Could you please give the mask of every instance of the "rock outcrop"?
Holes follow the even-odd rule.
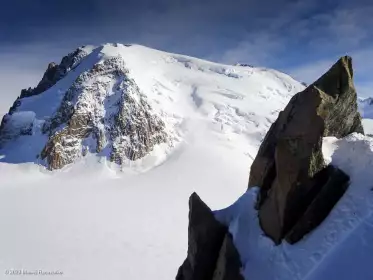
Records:
[[[223,225],[215,219],[214,215],[210,209],[199,197],[196,193],[193,193],[189,200],[189,215],[188,238],[188,251],[186,259],[179,269],[175,280],[244,280],[240,273],[241,262],[237,251],[233,243],[232,238],[228,231],[227,227]]]
[[[304,235],[310,232],[319,225],[325,219],[332,209],[333,207],[343,195],[347,189],[349,181],[349,176],[339,169],[332,166],[329,166],[323,170],[325,178],[329,178],[326,183],[322,182],[315,184],[315,187],[321,188],[318,193],[310,203],[305,212],[285,237],[287,241],[291,244],[298,242]],[[307,205],[308,201],[304,204]]]
[[[220,250],[219,255],[212,280],[244,280],[244,277],[241,275],[240,270],[241,264],[240,257],[234,244],[233,245],[233,240],[231,234],[227,232],[224,239],[222,246]]]
[[[73,52],[64,57],[59,64],[53,62],[49,63],[48,67],[43,76],[42,79],[35,88],[22,89],[21,93],[20,98],[28,97],[39,94],[45,91],[51,87],[64,77],[69,71],[76,67],[80,60],[88,54],[85,50],[83,45],[83,47],[77,49]]]
[[[35,118],[35,114],[32,112],[25,112],[19,113],[18,112],[11,114],[6,114],[3,118],[0,127],[0,148],[6,143],[17,137],[25,135],[32,135],[33,127],[33,122]]]
[[[22,89],[20,95],[13,104],[9,110],[9,111],[2,119],[0,126],[0,148],[9,140],[10,140],[16,136],[31,135],[32,127],[32,122],[26,124],[24,121],[20,122],[24,125],[19,129],[20,124],[19,120],[25,118],[19,118],[19,116],[13,114],[17,111],[17,107],[21,104],[21,99],[37,95],[49,89],[65,76],[71,70],[75,68],[84,57],[88,55],[83,46],[83,47],[77,49],[73,52],[64,57],[59,65],[53,62],[50,62],[41,80],[35,88]],[[26,113],[30,115],[30,112]],[[13,124],[17,123],[17,125]]]
[[[4,117],[0,126],[0,149],[21,136],[37,136],[44,141],[40,150],[35,151],[35,161],[44,165],[49,169],[58,169],[77,160],[90,152],[106,157],[111,161],[120,165],[143,158],[151,152],[156,145],[165,144],[165,149],[172,148],[175,137],[171,137],[165,123],[159,114],[153,110],[146,95],[142,93],[135,81],[129,77],[129,71],[120,55],[101,58],[100,47],[93,51],[86,48],[79,48],[74,52],[64,57],[59,65],[51,63],[37,87],[23,91],[10,110]],[[41,94],[53,103],[46,105],[57,108],[48,115],[37,115],[26,106],[26,111],[20,106],[37,101],[36,96]],[[65,86],[52,88],[57,82],[66,77],[68,83],[73,76],[71,84],[66,90]],[[88,68],[78,66],[87,55],[89,56],[87,65],[93,64]],[[68,74],[75,69],[76,73]],[[41,101],[40,106],[46,106]]]
[[[353,132],[364,133],[357,107],[357,95],[353,83],[353,72],[351,58],[346,56],[341,58],[327,73],[303,91],[294,96],[272,125],[260,147],[259,151],[251,167],[249,182],[249,187],[256,186],[260,187],[257,205],[260,223],[264,232],[278,244],[297,224],[296,233],[290,234],[289,240],[295,242],[318,225],[329,212],[344,192],[348,181],[348,176],[341,171],[325,167],[322,151],[322,137],[327,136],[343,137]],[[324,205],[322,209],[316,209],[314,205]],[[302,225],[306,226],[307,230],[298,228]],[[307,220],[314,216],[316,220]],[[314,212],[323,211],[320,215]]]
[[[112,58],[97,64],[90,70],[81,74],[67,92],[57,112],[52,119],[45,123],[43,127],[43,132],[49,135],[49,139],[41,154],[41,158],[47,160],[47,166],[51,169],[59,169],[81,157],[87,149],[92,149],[97,153],[103,152],[104,147],[108,148],[110,160],[121,165],[124,160],[136,160],[143,157],[151,151],[155,145],[168,142],[168,136],[165,130],[165,123],[154,113],[145,96],[141,92],[134,81],[128,77],[128,71],[120,58]],[[106,95],[110,87],[114,87],[115,95],[108,100]],[[91,139],[94,144],[84,145],[85,139]],[[110,82],[115,81],[114,86]],[[108,82],[103,82],[104,78]],[[110,108],[111,112],[106,112]]]

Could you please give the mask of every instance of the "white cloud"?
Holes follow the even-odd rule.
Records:
[[[356,87],[357,92],[358,96],[365,98],[368,97],[373,97],[373,80],[372,82],[357,84]]]
[[[356,50],[350,53],[353,59],[353,64],[355,69],[355,74],[360,76],[366,80],[370,79],[369,80],[373,81],[373,46],[372,46],[368,48],[360,49]]]
[[[297,80],[304,82],[308,84],[313,82],[316,80],[332,66],[336,61],[337,60],[322,60],[314,62],[313,62],[295,67],[296,68],[292,68],[287,71],[289,75],[290,75]]]
[[[240,62],[261,66],[274,67],[287,72],[299,80],[310,83],[316,79],[330,67],[341,56],[347,54],[353,56],[356,82],[359,93],[366,95],[370,92],[373,67],[373,48],[367,48],[366,41],[372,35],[373,17],[373,3],[367,2],[363,5],[353,5],[349,8],[341,4],[332,11],[327,9],[317,14],[311,14],[318,5],[317,1],[293,1],[289,3],[282,1],[275,7],[282,6],[281,13],[268,8],[264,3],[255,8],[254,1],[241,0],[235,5],[228,5],[223,1],[206,1],[202,4],[194,5],[175,3],[174,9],[155,11],[145,9],[141,17],[135,17],[125,24],[116,24],[115,20],[87,30],[76,25],[72,31],[64,25],[63,29],[68,33],[75,33],[73,41],[70,36],[67,43],[59,41],[52,46],[48,45],[16,46],[11,50],[0,50],[0,115],[6,111],[23,88],[36,85],[49,62],[54,61],[59,62],[62,56],[73,50],[75,42],[88,43],[98,43],[89,40],[117,40],[116,38],[130,38],[131,42],[136,42],[168,51],[179,52],[229,64]],[[254,7],[240,12],[239,16],[245,15],[247,22],[233,24],[234,20],[233,16],[238,12],[237,6]],[[63,30],[58,29],[54,34],[60,34]],[[111,9],[107,16],[112,17]],[[222,16],[230,20],[223,21]],[[213,4],[215,9],[210,9]],[[133,34],[133,30],[139,30]]]
[[[258,33],[256,34],[250,34],[247,39],[242,41],[238,43],[236,47],[229,49],[222,54],[221,62],[230,64],[239,62],[243,63],[247,63],[252,64],[258,66],[262,66],[266,64],[273,56],[273,54],[278,52],[282,50],[284,46],[283,42],[277,36],[265,33]]]
[[[312,83],[325,72],[343,55],[351,55],[353,60],[356,87],[360,96],[372,96],[373,74],[373,48],[372,43],[369,39],[373,34],[370,28],[373,24],[373,19],[371,15],[373,11],[373,3],[348,7],[346,3],[342,3],[333,10],[325,10],[307,17],[302,17],[302,13],[306,10],[312,10],[312,7],[304,6],[300,1],[298,6],[288,9],[284,7],[284,13],[279,13],[278,17],[272,19],[264,29],[248,34],[234,47],[222,53],[220,61],[229,63],[238,62],[243,62],[260,66],[274,67],[287,72],[295,78],[308,83]]]
[[[354,51],[348,54],[352,57],[353,63],[355,85],[359,96],[364,97],[373,96],[373,58],[373,46],[372,48],[368,48]],[[320,60],[303,64],[293,68],[287,69],[287,72],[296,79],[300,81],[304,81],[307,83],[311,83],[321,76],[324,73],[338,60],[339,56],[335,56],[330,59],[326,60]]]

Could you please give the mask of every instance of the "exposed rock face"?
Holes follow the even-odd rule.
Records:
[[[244,278],[240,272],[241,263],[240,261],[240,257],[234,244],[233,243],[232,237],[230,233],[226,233],[223,243],[220,251],[213,278],[213,280],[244,280]]]
[[[234,64],[235,66],[248,67],[253,68],[254,66],[250,64],[244,63],[238,63]]]
[[[50,88],[66,75],[69,71],[77,65],[81,59],[87,55],[83,48],[78,48],[73,52],[64,57],[59,65],[53,62],[49,64],[47,69],[38,85],[34,88],[24,89],[21,92],[20,98],[28,97],[39,94]]]
[[[228,279],[232,280],[239,279],[243,279],[239,272],[241,264],[239,257],[227,228],[216,220],[211,210],[199,197],[195,192],[190,196],[189,205],[188,247],[187,257],[177,273],[176,280],[222,280]]]
[[[78,48],[78,49],[64,57],[59,65],[58,65],[53,62],[49,64],[47,69],[38,85],[34,88],[23,89],[20,96],[18,97],[9,110],[9,111],[3,118],[0,125],[0,147],[9,140],[17,136],[26,135],[31,135],[32,127],[32,122],[28,124],[22,121],[23,125],[22,129],[18,129],[14,126],[16,118],[17,120],[21,119],[17,116],[12,116],[16,111],[17,108],[21,103],[20,99],[40,94],[51,87],[55,84],[61,79],[71,70],[76,67],[79,63],[88,53],[82,48]],[[20,126],[18,120],[16,126]]]
[[[193,193],[189,200],[189,215],[188,238],[188,253],[187,258],[180,268],[176,280],[191,280],[204,279],[202,280],[212,279],[218,258],[220,249],[227,231],[227,228],[216,220],[211,210],[199,197],[196,193]]]
[[[323,170],[325,178],[329,180],[324,184],[321,182],[315,186],[323,187],[322,188],[311,202],[303,215],[287,235],[286,239],[289,243],[293,244],[300,240],[303,236],[319,225],[325,219],[332,209],[333,207],[343,195],[348,188],[349,176],[337,168],[330,166]]]
[[[364,133],[360,115],[357,110],[357,97],[353,82],[353,71],[350,57],[343,57],[325,74],[321,78],[301,92],[294,96],[284,110],[279,114],[278,118],[268,132],[251,167],[249,186],[260,186],[260,192],[257,205],[260,223],[265,233],[278,244],[294,226],[310,204],[323,188],[329,188],[325,184],[328,180],[330,175],[328,171],[322,171],[325,167],[322,151],[322,136],[328,136],[343,137],[353,132]],[[333,206],[338,201],[330,200],[329,208]],[[346,183],[333,187],[344,189]],[[337,196],[341,196],[342,191],[336,191]]]
[[[19,113],[17,112],[12,114],[6,114],[3,118],[0,127],[0,148],[8,141],[20,136],[25,135],[32,135],[33,127],[33,121],[36,115],[32,112],[25,112]]]
[[[41,154],[41,158],[46,159],[49,169],[57,169],[75,161],[79,157],[83,156],[87,149],[92,149],[99,154],[106,147],[109,152],[111,161],[122,164],[124,160],[135,160],[143,157],[151,151],[156,144],[165,143],[169,140],[165,128],[165,124],[158,116],[154,114],[144,95],[140,91],[135,82],[127,76],[128,72],[120,58],[111,58],[95,65],[91,70],[80,75],[65,95],[61,105],[54,117],[44,125],[43,132],[49,134],[49,140]],[[107,96],[111,89],[115,90],[113,95]],[[94,143],[83,143],[87,140]]]
[[[102,56],[98,47],[94,52],[88,48],[82,47],[63,58],[60,64],[50,63],[41,81],[35,88],[22,91],[21,95],[14,103],[8,114],[4,115],[0,128],[0,148],[4,148],[6,144],[24,135],[33,135],[42,139],[35,153],[35,161],[45,165],[50,169],[59,169],[92,152],[106,157],[113,162],[123,164],[145,157],[159,144],[166,144],[166,148],[172,148],[175,137],[171,137],[165,123],[153,109],[148,101],[147,97],[142,93],[134,80],[129,77],[129,73],[122,56]],[[52,103],[47,106],[57,107],[52,111],[47,115],[41,114],[37,116],[34,111],[24,110],[21,106],[37,101],[34,96],[41,94],[40,100],[46,99]],[[45,92],[66,76],[67,82],[50,91]],[[85,57],[93,53],[87,61],[88,68],[82,67],[77,67]],[[78,72],[69,74],[74,68]],[[71,83],[71,77],[76,80]],[[41,102],[41,106],[46,105]]]

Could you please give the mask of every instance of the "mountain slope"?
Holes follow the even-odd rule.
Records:
[[[359,98],[359,107],[361,114],[361,115],[363,118],[363,123],[366,133],[367,134],[372,136],[373,134],[373,98],[371,97],[370,97],[363,99],[364,98]]]
[[[137,162],[146,169],[160,163],[182,140],[190,123],[196,120],[222,136],[228,138],[236,137],[245,142],[256,143],[263,137],[267,128],[277,116],[278,112],[291,96],[304,87],[288,76],[270,69],[222,65],[180,55],[166,53],[139,46],[126,46],[119,44],[109,44],[94,49],[90,47],[82,47],[63,59],[60,65],[50,64],[42,80],[36,88],[22,91],[21,98],[17,100],[8,115],[4,117],[0,131],[0,145],[5,156],[1,161],[12,162],[36,162],[47,166],[51,169],[61,168],[67,164],[72,163],[89,152],[126,166]],[[153,158],[149,164],[140,163],[150,157]]]
[[[343,139],[337,139],[333,137],[324,137],[323,152],[326,160],[346,172],[351,178],[351,183],[346,193],[323,223],[315,230],[294,246],[284,242],[278,246],[274,246],[273,242],[268,238],[264,236],[259,224],[257,212],[253,211],[256,200],[258,189],[256,188],[249,190],[243,195],[230,207],[216,212],[217,217],[229,225],[244,266],[242,273],[249,279],[273,280],[301,279],[312,280],[334,279],[347,280],[352,279],[367,280],[373,278],[369,260],[373,250],[371,242],[373,215],[372,169],[373,165],[373,139],[363,135],[354,133]]]
[[[293,95],[305,87],[285,74],[269,69],[222,65],[190,57],[162,52],[140,46],[108,45],[95,48],[85,47],[85,54],[62,75],[53,76],[46,91],[18,100],[19,104],[12,114],[8,139],[0,151],[0,259],[0,270],[18,269],[28,271],[62,272],[61,279],[128,279],[132,280],[155,279],[174,279],[180,264],[184,259],[187,247],[188,197],[195,190],[212,209],[229,208],[220,212],[222,219],[234,219],[231,229],[245,267],[244,272],[256,279],[292,279],[323,280],[322,276],[332,277],[336,271],[341,272],[338,279],[351,279],[351,274],[358,275],[357,279],[368,280],[361,272],[370,267],[367,261],[351,266],[346,264],[344,248],[357,248],[348,252],[349,259],[368,260],[372,251],[364,243],[369,242],[372,230],[370,188],[372,163],[371,159],[373,140],[368,136],[354,135],[346,139],[324,139],[324,156],[349,174],[354,181],[354,185],[321,227],[300,243],[291,247],[285,243],[277,247],[262,235],[252,206],[255,193],[246,191],[250,165],[268,128]],[[124,100],[127,93],[135,101],[121,104],[130,104],[141,120],[149,114],[163,124],[167,142],[157,144],[143,157],[133,161],[124,156],[120,172],[110,161],[116,137],[111,136],[109,128],[121,129],[114,116],[123,110],[116,102]],[[47,171],[44,167],[48,162],[37,158],[56,134],[61,133],[67,145],[74,136],[74,113],[56,127],[52,126],[64,102],[80,114],[92,113],[92,135],[73,143],[72,149],[62,148],[73,162],[56,171]],[[97,142],[93,135],[96,128],[106,133],[101,152],[97,152]],[[8,275],[3,279],[24,279],[26,275]],[[76,89],[71,100],[63,101],[70,89]],[[118,76],[104,63],[114,62],[112,66],[120,71]],[[98,75],[93,75],[92,69],[103,66],[103,71]],[[151,108],[140,106],[142,96]],[[47,275],[42,279],[56,279],[57,276]],[[115,86],[124,81],[119,91]],[[256,252],[251,259],[248,253]],[[86,78],[79,83],[79,76]]]

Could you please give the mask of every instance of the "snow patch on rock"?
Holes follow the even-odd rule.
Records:
[[[373,138],[359,134],[354,133],[342,139],[331,137],[324,138],[323,153],[326,160],[346,172],[351,178],[351,184],[347,191],[323,223],[316,229],[295,245],[291,245],[285,242],[277,246],[268,238],[264,236],[259,224],[257,213],[254,208],[258,191],[257,187],[250,189],[230,207],[216,212],[216,217],[222,222],[228,225],[233,236],[233,240],[240,254],[243,265],[243,273],[246,279],[279,280],[297,279],[317,280],[330,279],[326,276],[332,274],[339,279],[348,280],[353,269],[353,262],[348,266],[337,265],[345,260],[344,256],[337,253],[351,243],[355,243],[360,231],[367,229],[360,226],[366,223],[372,223],[373,211],[373,194],[372,190],[373,175],[371,171],[373,167]],[[351,262],[356,256],[373,254],[372,247],[367,247],[360,243],[360,245],[350,249],[348,258]],[[363,270],[370,271],[370,264],[366,262],[360,265]],[[325,262],[334,262],[334,266],[321,265]],[[373,234],[373,227],[370,227],[370,234]],[[369,279],[362,276],[358,279]],[[318,272],[322,268],[323,273]]]

